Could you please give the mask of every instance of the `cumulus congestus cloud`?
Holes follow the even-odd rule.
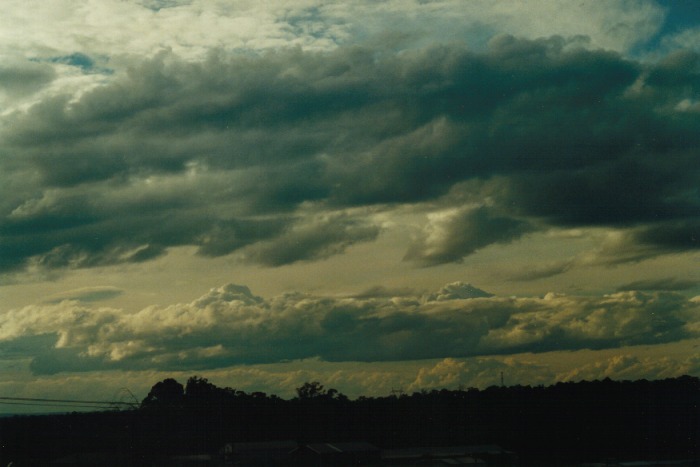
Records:
[[[267,299],[254,295],[247,287],[231,284],[215,289],[190,303],[162,307],[151,306],[134,313],[103,307],[91,307],[72,299],[53,304],[33,305],[4,314],[0,323],[0,349],[6,357],[22,349],[33,357],[32,368],[37,374],[112,368],[179,370],[223,367],[238,364],[270,363],[313,358],[335,362],[361,361],[366,362],[401,361],[436,358],[502,355],[520,352],[544,352],[557,350],[602,349],[633,345],[672,342],[698,336],[698,303],[674,292],[623,292],[597,297],[583,297],[549,294],[543,298],[507,298],[494,296],[469,284],[452,283],[433,294],[394,297],[342,298],[290,293]]]

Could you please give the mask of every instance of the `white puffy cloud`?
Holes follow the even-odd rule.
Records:
[[[621,292],[600,297],[581,297],[549,294],[543,298],[504,298],[492,296],[466,284],[450,284],[438,293],[413,297],[337,298],[288,293],[268,300],[253,295],[247,287],[232,284],[216,289],[190,303],[163,307],[151,306],[134,313],[103,307],[90,308],[75,301],[65,301],[52,305],[35,305],[8,312],[0,317],[0,348],[7,354],[35,357],[31,368],[38,373],[114,368],[194,369],[317,358],[326,361],[393,361],[581,349],[603,349],[631,345],[672,342],[697,334],[697,303],[671,292]]]
[[[501,384],[501,375],[503,375],[503,384],[512,385],[516,384],[527,385],[546,384],[552,382],[554,376],[551,369],[546,366],[530,361],[508,357],[506,358],[480,358],[462,359],[446,358],[431,367],[424,367],[420,369],[415,379],[408,387],[409,392],[421,390],[446,388],[451,389],[483,388]]]
[[[646,379],[651,380],[676,377],[680,375],[692,375],[700,373],[700,358],[697,354],[683,358],[674,358],[662,356],[653,357],[645,356],[641,357],[631,354],[626,353],[595,361],[563,372],[556,375],[557,381],[571,381],[592,380],[608,378],[619,380],[631,380]]]
[[[435,293],[428,296],[426,300],[433,301],[437,301],[476,298],[486,298],[494,295],[469,284],[467,284],[458,281],[453,283],[447,284]]]

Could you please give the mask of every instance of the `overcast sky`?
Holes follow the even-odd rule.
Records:
[[[0,396],[111,399],[125,386],[141,399],[158,380],[201,375],[218,385],[290,396],[303,381],[318,380],[353,397],[443,387],[483,387],[498,383],[502,371],[507,384],[548,384],[563,380],[660,378],[700,372],[700,8],[693,2],[639,0],[395,1],[52,0],[44,2],[5,1],[0,28]]]

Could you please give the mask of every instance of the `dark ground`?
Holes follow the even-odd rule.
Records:
[[[48,465],[52,460],[96,453],[103,455],[95,465],[155,465],[167,456],[216,453],[228,442],[295,440],[300,444],[335,441],[365,441],[383,449],[424,446],[456,446],[496,444],[517,454],[519,465],[563,465],[607,460],[700,459],[700,379],[684,375],[679,378],[654,381],[616,382],[611,380],[558,384],[547,387],[492,387],[485,390],[440,390],[388,397],[361,397],[352,401],[333,389],[326,390],[318,383],[308,383],[298,389],[298,397],[288,401],[261,393],[249,394],[229,388],[218,388],[203,378],[192,377],[185,387],[173,380],[158,382],[137,410],[0,418],[0,465]]]

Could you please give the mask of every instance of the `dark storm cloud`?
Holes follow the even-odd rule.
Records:
[[[68,96],[48,97],[27,110],[3,118],[13,123],[2,127],[0,255],[5,272],[36,263],[48,267],[80,267],[150,259],[177,245],[197,245],[205,255],[221,255],[245,249],[245,258],[271,265],[328,257],[355,242],[375,239],[379,231],[361,210],[367,207],[427,203],[439,209],[405,256],[425,266],[457,261],[488,245],[513,241],[530,231],[555,226],[606,226],[634,231],[626,248],[672,252],[697,248],[690,235],[700,212],[696,150],[700,142],[696,54],[679,54],[657,64],[636,63],[609,52],[586,51],[561,38],[526,41],[503,35],[493,40],[485,53],[473,53],[458,44],[397,52],[350,46],[322,54],[290,50],[251,56],[229,56],[213,52],[202,62],[185,62],[166,52],[134,65],[105,84],[73,99]],[[475,179],[496,190],[474,193],[469,204],[448,195],[454,186]],[[641,253],[617,256],[611,262],[645,256]]]
[[[634,240],[641,244],[649,245],[664,249],[670,252],[680,252],[700,249],[700,219],[695,219],[668,223],[656,224],[636,230],[633,235]]]
[[[457,261],[483,247],[497,242],[506,243],[518,238],[531,229],[527,223],[513,218],[499,216],[492,213],[484,207],[455,210],[436,217],[429,223],[423,235],[410,248],[406,255],[405,259],[419,262],[427,266],[449,262]]]
[[[248,259],[265,265],[277,266],[303,260],[323,259],[343,251],[353,243],[375,239],[379,232],[379,228],[366,221],[342,214],[340,215],[328,215],[306,218],[297,224],[291,225],[280,235],[272,240],[261,243],[250,249]]]
[[[699,236],[700,224],[697,220],[686,220],[655,223],[639,227],[623,230],[612,235],[607,240],[603,242],[594,260],[595,263],[611,265],[628,262],[638,262],[665,254],[677,254],[690,251],[696,251],[700,246]]]
[[[686,50],[674,52],[660,61],[649,73],[645,81],[651,92],[658,93],[680,91],[691,97],[695,95],[700,88],[696,78],[700,70],[700,56],[697,52]]]
[[[269,300],[253,295],[247,287],[232,284],[216,289],[190,303],[162,307],[152,306],[135,313],[109,308],[92,308],[73,300],[51,305],[37,305],[11,311],[0,318],[0,352],[11,354],[27,347],[26,342],[41,343],[26,353],[34,358],[33,371],[41,373],[113,368],[192,369],[315,358],[327,361],[395,361],[434,358],[498,355],[520,352],[542,352],[566,349],[600,349],[675,341],[696,336],[698,303],[673,292],[624,292],[598,297],[580,297],[549,294],[543,298],[506,298],[493,296],[469,284],[452,283],[433,294],[395,297],[359,298],[322,297],[303,294],[286,294]]]
[[[635,281],[621,285],[616,289],[619,291],[633,291],[637,290],[646,291],[653,291],[657,290],[662,291],[682,291],[692,289],[700,284],[698,281],[692,280],[684,280],[671,277],[653,280],[645,280]]]

